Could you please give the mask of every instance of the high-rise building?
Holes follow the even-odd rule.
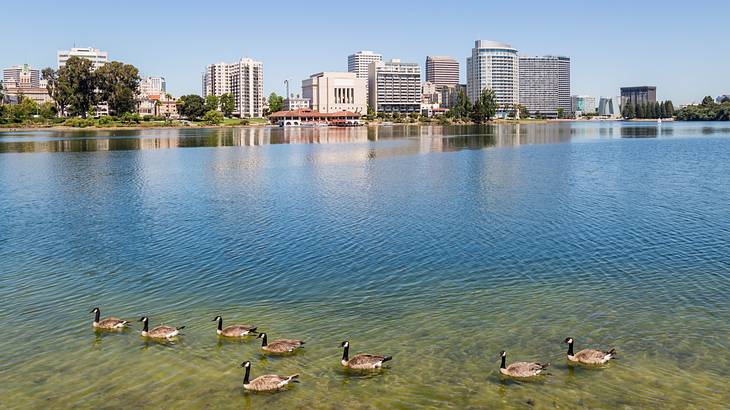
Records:
[[[570,58],[561,56],[519,56],[519,101],[532,115],[537,113],[546,117],[557,118],[560,109],[566,114],[571,112],[570,71]]]
[[[346,111],[358,113],[363,115],[367,113],[366,86],[367,80],[357,77],[356,73],[350,72],[323,72],[314,74],[302,82],[302,97],[309,100],[312,109],[321,113],[332,113]]]
[[[208,65],[202,77],[202,89],[203,97],[210,95],[220,96],[229,93],[233,95],[235,103],[234,114],[243,117],[261,117],[263,113],[263,63],[249,58],[243,58],[234,63],[219,63]]]
[[[5,98],[9,103],[18,103],[21,95],[38,103],[46,102],[51,100],[41,78],[40,70],[34,69],[27,63],[22,65],[13,66],[3,69],[2,79],[4,90]]]
[[[574,115],[579,115],[589,113],[595,113],[597,108],[596,103],[595,97],[584,95],[572,95],[571,98],[571,108],[570,112]]]
[[[58,68],[61,68],[65,66],[66,62],[69,58],[74,56],[86,59],[92,62],[94,70],[97,69],[108,62],[108,52],[93,48],[77,48],[75,47],[70,50],[61,50],[57,52],[57,56]]]
[[[382,55],[369,51],[359,51],[348,56],[348,72],[356,73],[357,78],[368,79],[370,63],[383,61]]]
[[[654,103],[656,102],[656,86],[638,86],[636,87],[623,87],[620,89],[621,93],[621,103],[624,104],[630,102],[635,105],[639,104]]]
[[[365,95],[366,101],[369,101],[369,96],[368,92],[369,88],[369,83],[368,78],[370,65],[375,62],[379,62],[383,61],[383,56],[380,54],[365,50],[363,51],[359,51],[348,56],[348,72],[356,73],[357,78],[364,79],[366,80],[366,86]]]
[[[497,113],[503,113],[519,102],[519,62],[517,50],[508,44],[489,40],[476,40],[471,56],[467,58],[467,95],[471,101],[476,101],[484,90],[490,88],[495,94],[497,103],[501,106]]]
[[[598,109],[598,113],[599,115],[613,118],[617,118],[621,117],[621,102],[620,104],[621,97],[600,97]]]
[[[140,81],[139,88],[139,94],[144,97],[149,96],[159,96],[166,93],[166,82],[164,77],[145,77]]]
[[[3,83],[6,88],[23,88],[40,87],[40,70],[34,69],[29,64],[23,64],[9,67],[3,70]]]
[[[459,65],[458,61],[450,57],[442,56],[426,56],[426,81],[438,86],[441,85],[455,85],[459,83]]]
[[[421,96],[421,69],[418,63],[403,63],[399,60],[394,59],[387,62],[375,62],[370,65],[369,74],[369,93],[370,107],[377,112],[396,113],[403,113],[420,112]]]

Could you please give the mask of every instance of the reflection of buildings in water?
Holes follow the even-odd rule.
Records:
[[[12,140],[0,141],[0,152],[68,152],[169,149],[192,147],[256,146],[274,144],[362,144],[371,156],[384,157],[429,152],[445,152],[466,149],[481,149],[487,147],[511,147],[527,144],[539,144],[569,142],[573,138],[610,138],[614,137],[633,138],[650,138],[673,135],[676,124],[601,122],[593,124],[561,122],[557,123],[523,124],[509,124],[429,126],[405,125],[362,127],[281,128],[277,127],[219,128],[204,129],[200,128],[74,132],[26,135]],[[698,127],[683,126],[681,130],[689,135],[728,132],[728,128]],[[394,142],[385,144],[369,145],[372,141]]]
[[[568,123],[553,123],[549,124],[520,124],[516,125],[519,138],[512,145],[547,144],[567,142],[571,141],[571,125]]]
[[[227,145],[242,146],[249,146],[275,144],[319,144],[342,143],[360,143],[368,141],[368,130],[364,127],[325,127],[317,128],[295,127],[275,128],[268,127],[264,128],[238,128],[232,129],[231,142]]]
[[[620,128],[620,134],[621,138],[656,138],[665,136],[668,137],[674,135],[674,129],[671,125],[667,126],[662,123],[656,123],[652,122],[650,123],[626,125]],[[703,129],[703,133],[708,133],[705,129]],[[713,132],[717,130],[713,129],[709,133]]]

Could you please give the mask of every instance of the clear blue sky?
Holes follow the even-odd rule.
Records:
[[[526,55],[560,54],[572,57],[572,94],[616,95],[622,85],[657,85],[660,99],[673,99],[675,104],[699,100],[704,96],[730,93],[730,37],[728,33],[730,0],[693,1],[609,0],[600,2],[582,1],[396,1],[369,0],[356,2],[330,1],[123,1],[40,1],[30,4],[18,1],[5,1],[1,9],[3,38],[0,42],[0,66],[29,63],[38,68],[56,65],[56,50],[79,46],[91,46],[108,51],[111,59],[135,64],[143,75],[161,75],[167,78],[168,88],[173,94],[200,93],[200,76],[206,64],[222,61],[231,62],[245,55],[264,62],[266,92],[284,93],[283,79],[290,79],[297,93],[302,79],[313,73],[326,70],[346,70],[346,55],[361,49],[378,51],[386,57],[423,63],[426,55],[451,55],[461,61],[463,83],[465,61],[476,38],[506,41]]]

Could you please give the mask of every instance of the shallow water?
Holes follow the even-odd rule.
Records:
[[[637,124],[574,123],[485,127],[393,127],[346,129],[242,129],[0,133],[0,362],[1,408],[219,407],[224,408],[727,408],[730,366],[730,126],[720,123]],[[259,340],[220,341],[210,320],[220,313],[225,324],[253,323],[273,337],[302,338],[308,342],[304,350],[291,358],[266,358],[259,353]],[[152,324],[186,325],[183,336],[173,344],[147,343],[134,330],[120,334],[95,334],[90,325],[93,306],[101,306],[102,314],[134,319],[149,315]],[[301,373],[301,383],[278,395],[243,393],[241,361],[253,361],[252,375]],[[352,351],[394,355],[390,368],[372,376],[345,372],[339,366],[341,340],[351,340]],[[616,347],[621,358],[601,369],[567,365],[563,338],[574,336],[577,347]],[[508,360],[551,361],[550,374],[534,382],[514,382],[498,377],[498,351],[508,350]]]

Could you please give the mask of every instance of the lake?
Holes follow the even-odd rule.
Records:
[[[205,408],[559,408],[727,408],[730,396],[730,128],[728,123],[665,123],[578,122],[523,125],[280,129],[272,128],[0,132],[0,380],[3,408]],[[260,340],[228,341],[217,338],[213,318],[220,314],[226,324],[251,323],[275,338],[304,338],[307,347],[293,357],[273,358],[260,354]],[[89,311],[97,305],[104,315],[136,320],[148,315],[151,325],[187,326],[175,343],[159,344],[141,339],[139,321],[125,334],[94,333]],[[301,383],[276,395],[243,392],[241,361],[252,360],[252,375],[301,373]],[[346,373],[339,364],[343,339],[357,352],[393,355],[389,368],[375,374]],[[550,374],[528,383],[499,377],[499,350],[507,350],[508,360],[551,361]],[[620,358],[601,369],[568,365],[564,337],[575,337],[576,349],[616,347]]]

